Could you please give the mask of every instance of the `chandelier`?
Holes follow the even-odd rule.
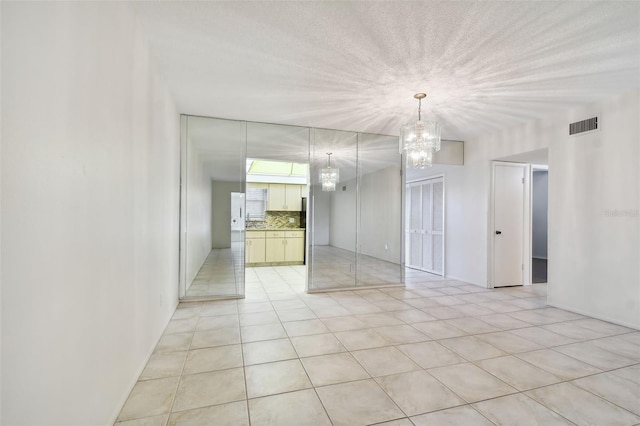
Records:
[[[400,154],[404,153],[406,158],[406,164],[408,168],[422,169],[433,164],[433,153],[440,150],[441,144],[441,134],[440,125],[436,122],[421,120],[421,101],[428,96],[424,93],[418,93],[413,96],[419,101],[418,112],[418,120],[401,127],[399,146],[400,146]]]
[[[327,164],[327,168],[321,168],[319,174],[319,179],[321,183],[322,187],[322,191],[335,191],[337,183],[339,179],[339,169],[331,167],[331,157],[332,153],[327,153],[328,157]]]

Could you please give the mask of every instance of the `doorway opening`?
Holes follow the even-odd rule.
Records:
[[[548,227],[548,168],[545,166],[532,166],[531,193],[531,280],[532,284],[547,283],[547,249]]]
[[[498,159],[492,162],[492,177],[490,211],[489,237],[488,279],[489,287],[526,286],[533,284],[542,284],[547,282],[548,190],[548,149],[541,149]]]

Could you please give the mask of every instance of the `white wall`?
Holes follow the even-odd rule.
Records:
[[[359,186],[360,190],[360,231],[358,243],[362,254],[395,263],[400,263],[401,247],[401,221],[402,207],[401,202],[402,196],[401,187],[400,164],[376,172],[363,175]]]
[[[177,304],[179,118],[171,98],[150,63],[147,45],[129,5],[117,2],[2,2],[2,224],[1,228],[2,334],[2,425],[101,425],[113,422]]]
[[[387,168],[363,175],[359,184],[360,194],[360,232],[359,237],[360,253],[391,262],[399,263],[401,250],[401,186],[400,165]],[[322,204],[330,206],[329,223],[330,245],[350,251],[355,251],[357,225],[356,200],[356,179],[338,183],[335,193],[330,192],[331,202]],[[346,191],[341,189],[346,186]]]
[[[212,226],[212,248],[231,248],[231,192],[242,192],[242,182],[237,182],[212,181],[212,193],[210,202],[211,206],[211,215],[210,219]]]
[[[617,97],[568,113],[568,119],[572,122],[598,115],[599,131],[577,137],[569,137],[564,135],[549,146],[549,304],[640,329],[640,272],[638,268],[640,257],[640,177],[639,144],[640,91],[625,96]]]
[[[200,152],[195,148],[195,144],[192,140],[188,139],[186,174],[186,265],[186,288],[188,289],[211,251],[212,245],[212,180],[207,172]]]
[[[638,215],[640,187],[638,141],[639,91],[635,91],[587,107],[558,113],[544,120],[537,120],[478,139],[465,142],[465,166],[436,166],[420,173],[412,172],[407,180],[444,173],[446,178],[446,271],[448,276],[483,286],[487,285],[489,208],[490,190],[490,162],[509,155],[549,148],[549,255],[548,298],[550,304],[615,322],[640,328],[640,270],[638,266],[640,232]],[[568,136],[568,123],[598,115],[601,129],[596,133],[574,137]],[[630,211],[627,217],[606,216],[606,211]]]
[[[318,184],[311,192],[314,198],[313,212],[313,231],[314,245],[329,245],[330,239],[330,226],[331,204],[331,199],[330,192],[323,192]],[[310,223],[306,225],[309,227]]]
[[[346,250],[354,252],[356,248],[356,179],[337,183],[335,192],[331,192],[329,235],[329,245]],[[347,188],[343,191],[343,187]]]
[[[534,171],[532,181],[532,215],[531,219],[532,229],[532,258],[547,259],[548,233],[548,171]]]

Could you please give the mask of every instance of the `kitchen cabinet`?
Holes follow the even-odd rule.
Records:
[[[304,237],[305,231],[285,231],[285,261],[294,262],[304,262],[305,248],[305,239]]]
[[[270,183],[268,190],[267,210],[274,211],[301,211],[302,207],[301,202],[302,197],[306,190],[302,190],[305,185],[289,184],[282,184]]]
[[[245,258],[245,263],[264,263],[266,260],[265,231],[246,231]]]
[[[305,230],[296,230],[294,231],[265,231],[265,263],[271,263],[288,262],[303,263],[305,249],[304,238]]]

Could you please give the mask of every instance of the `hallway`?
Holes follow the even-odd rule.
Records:
[[[514,424],[525,419],[542,424],[636,424],[640,422],[640,332],[546,306],[546,285],[488,290],[463,282],[446,280],[417,271],[407,269],[407,287],[309,294],[304,293],[304,266],[249,268],[246,275],[247,299],[180,304],[119,417],[120,425],[348,425],[389,423],[395,425],[457,424],[466,425]]]

